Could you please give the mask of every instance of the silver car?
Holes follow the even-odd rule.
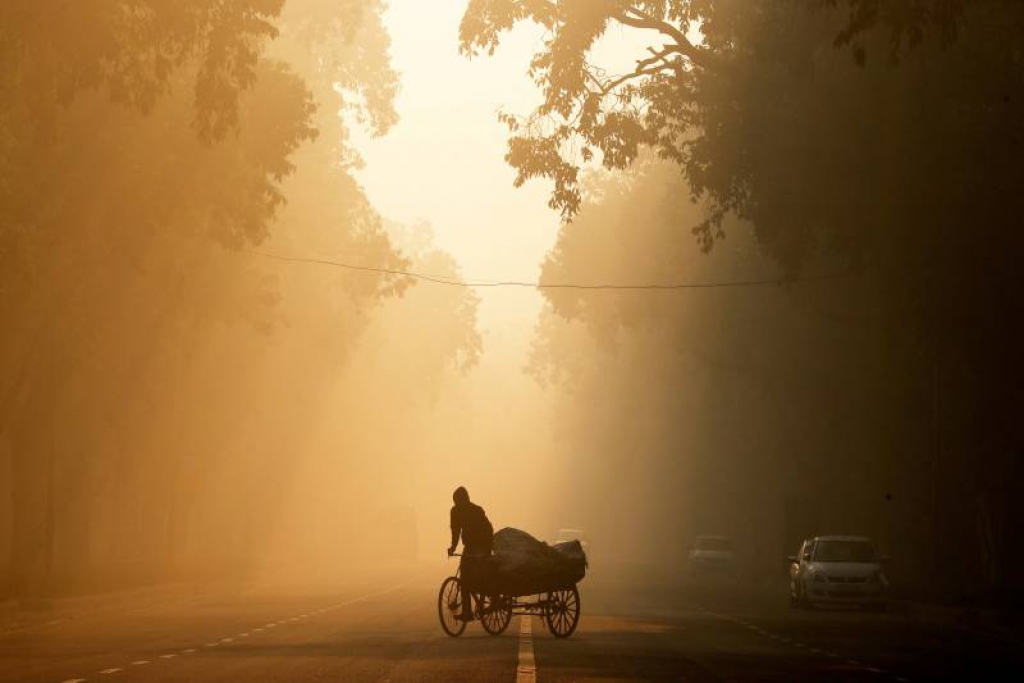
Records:
[[[795,607],[809,607],[820,603],[843,604],[853,604],[870,607],[882,608],[888,583],[883,571],[882,564],[887,558],[878,554],[876,546],[870,538],[859,536],[815,536],[804,541],[797,555],[788,557],[790,564],[790,602]]]

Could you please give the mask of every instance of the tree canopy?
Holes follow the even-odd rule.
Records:
[[[875,455],[857,461],[884,480],[889,462],[908,473],[934,458],[935,501],[972,503],[972,514],[942,516],[941,527],[1006,567],[1019,561],[1009,534],[1020,520],[1020,508],[1003,482],[1018,473],[1020,381],[1006,366],[1024,340],[1017,320],[1024,311],[1024,281],[1017,263],[1024,246],[1014,190],[1024,182],[1024,50],[1024,4],[1002,0],[667,0],[640,2],[625,0],[474,0],[461,24],[461,50],[469,57],[496,50],[506,32],[525,22],[538,23],[546,33],[527,69],[541,91],[542,103],[526,115],[501,114],[509,130],[506,160],[516,170],[516,185],[536,178],[552,182],[550,204],[565,219],[559,239],[544,268],[546,282],[580,279],[596,264],[614,273],[635,264],[631,280],[688,280],[698,266],[677,246],[688,237],[707,254],[747,247],[748,229],[756,246],[791,281],[819,274],[840,276],[845,285],[828,300],[827,317],[788,321],[783,310],[763,321],[763,329],[826,328],[842,320],[871,340],[862,351],[837,342],[808,354],[807,363],[841,349],[869,378],[847,378],[878,398],[857,408],[876,427],[893,414],[901,423],[886,429]],[[563,326],[587,329],[596,340],[634,339],[650,325],[709,335],[720,367],[740,365],[767,335],[746,328],[687,328],[685,316],[734,320],[749,312],[734,300],[719,301],[717,314],[628,299],[606,301],[553,292],[543,321],[537,367],[542,377],[558,377],[577,366]],[[617,74],[601,62],[602,42],[612,30],[645,47],[634,55],[635,68]],[[585,171],[597,167],[625,174],[624,190],[593,192]],[[699,341],[680,339],[645,351],[667,364]],[[669,185],[643,167],[652,154],[679,173],[679,184]],[[811,415],[841,421],[845,410],[820,400]],[[755,366],[753,384],[762,386],[776,376],[769,363]],[[1010,589],[1015,579],[988,572],[985,585]],[[952,566],[944,580],[959,581],[974,569]],[[725,276],[734,271],[713,257],[704,267]],[[810,381],[811,372],[791,366],[793,381]],[[788,357],[785,344],[769,356]],[[779,432],[762,423],[766,439]],[[616,406],[630,412],[632,397]],[[736,419],[756,419],[738,409]]]
[[[366,443],[355,383],[373,375],[387,361],[360,350],[363,336],[403,334],[394,314],[385,333],[374,316],[411,302],[399,298],[413,283],[398,276],[291,267],[256,252],[338,254],[367,265],[395,271],[430,253],[430,265],[457,274],[450,258],[434,249],[406,255],[394,241],[352,174],[360,160],[348,126],[384,135],[398,118],[393,103],[398,86],[378,0],[109,0],[62,2],[5,2],[0,9],[0,325],[0,462],[10,471],[11,567],[0,567],[0,590],[31,594],[59,585],[87,586],[123,570],[140,580],[219,565],[265,553],[290,495],[288,477],[303,477],[299,459],[335,461],[331,447],[343,452],[332,470],[334,490],[358,491],[355,449]],[[417,293],[434,312],[438,338],[409,354],[420,380],[431,388],[474,363],[479,351],[475,300],[468,291]],[[339,410],[334,440],[310,439],[305,448],[296,447],[324,416],[309,406]],[[110,510],[134,510],[130,526]],[[379,448],[398,448],[396,439],[383,439]],[[369,365],[362,374],[351,371],[352,363]],[[278,466],[289,476],[266,476]]]
[[[730,213],[755,221],[767,246],[793,271],[824,241],[818,231],[835,230],[830,223],[847,209],[834,199],[807,206],[815,194],[811,182],[830,183],[856,202],[861,197],[848,192],[848,177],[811,168],[792,169],[795,154],[811,156],[802,163],[824,165],[856,177],[864,148],[858,136],[872,130],[864,115],[877,89],[905,85],[913,65],[895,76],[889,66],[910,56],[927,42],[948,46],[965,20],[987,26],[1005,10],[1019,22],[1021,14],[1006,3],[980,3],[965,19],[966,5],[962,0],[931,2],[920,0],[819,0],[815,2],[758,0],[559,1],[537,0],[474,0],[467,8],[460,30],[461,50],[469,56],[496,50],[503,34],[521,22],[535,21],[546,29],[546,37],[528,68],[543,93],[543,102],[527,116],[501,115],[511,131],[506,159],[517,171],[516,184],[538,176],[554,182],[550,204],[568,220],[580,209],[580,168],[595,159],[611,170],[629,167],[645,147],[679,166],[694,197],[703,199],[706,213],[693,228],[705,250],[722,236],[721,221]],[[636,55],[634,71],[615,74],[595,62],[594,48],[612,26],[648,38],[646,52]],[[982,87],[952,53],[930,50],[927,58],[948,59],[948,78],[930,83],[937,99],[963,88],[994,88],[995,82]],[[1011,60],[1014,30],[1007,25],[1004,38],[988,48],[992,60]],[[887,112],[879,107],[873,114],[882,133],[899,134],[909,122],[887,121]],[[799,212],[780,204],[799,194]],[[870,51],[874,70],[852,68],[866,63]],[[991,74],[989,78],[1013,79],[1010,71]]]

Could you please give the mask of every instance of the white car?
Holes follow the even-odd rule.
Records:
[[[583,550],[589,556],[590,545],[588,536],[583,530],[568,528],[564,528],[557,531],[553,545],[575,540],[579,541]]]
[[[689,547],[687,570],[690,576],[694,577],[709,576],[721,576],[732,578],[736,577],[737,567],[736,556],[731,538],[723,536],[697,536],[694,543]]]
[[[878,554],[876,546],[870,538],[859,536],[816,536],[803,541],[797,556],[790,556],[790,603],[795,607],[809,607],[820,603],[847,604],[883,608],[888,582],[883,572],[882,564],[887,558]]]

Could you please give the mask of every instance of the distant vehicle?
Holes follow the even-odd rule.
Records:
[[[888,582],[882,570],[882,563],[889,558],[878,554],[876,546],[870,538],[861,536],[817,536],[804,540],[797,555],[789,556],[790,566],[790,601],[792,606],[800,608],[828,603],[835,604],[856,604],[864,607],[883,608]]]
[[[564,528],[557,531],[553,544],[557,544],[577,540],[579,541],[585,553],[589,556],[590,544],[587,534],[583,530],[568,528]]]
[[[735,552],[732,540],[724,536],[697,536],[689,551],[687,567],[688,574],[692,577],[709,576],[718,576],[734,578],[737,572],[737,565]]]

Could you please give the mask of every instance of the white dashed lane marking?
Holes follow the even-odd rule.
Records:
[[[376,598],[398,590],[410,583],[407,581],[385,590],[357,597],[317,611],[312,612],[312,614],[321,614],[334,609]],[[309,616],[307,613],[267,624],[265,627],[258,627],[250,630],[253,634],[288,623],[293,623]],[[234,642],[234,637],[226,637],[216,641],[208,643],[204,647],[211,648],[216,647],[222,643],[227,644]],[[101,674],[106,675],[122,672],[124,668],[112,667],[97,672]],[[140,666],[149,664],[151,660],[135,660],[128,666]],[[68,679],[62,683],[85,683],[87,679],[81,678]],[[178,654],[171,653],[159,655],[160,659],[168,660],[175,658]],[[196,648],[181,649],[181,654],[190,654],[196,652]],[[235,637],[250,637],[250,632],[242,632]],[[532,643],[531,645],[531,659],[532,657]]]
[[[735,617],[714,612],[700,605],[699,610],[713,617],[736,624],[762,636],[805,650],[811,653],[835,659],[840,658],[838,654],[813,647],[799,641],[787,638],[768,632],[749,622]],[[847,659],[846,664],[866,672],[878,675],[886,675],[889,673],[883,669],[869,666],[855,659]],[[894,681],[906,682],[908,679],[892,675]]]
[[[516,683],[536,683],[536,667],[532,639],[532,616],[520,616],[519,644]]]

